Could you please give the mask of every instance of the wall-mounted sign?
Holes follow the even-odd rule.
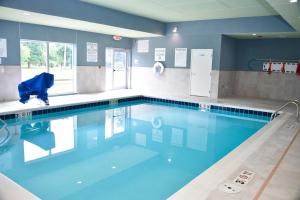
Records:
[[[138,40],[137,43],[137,52],[140,53],[148,53],[149,51],[149,40]]]
[[[87,62],[98,62],[98,44],[96,43],[87,42]]]
[[[3,57],[5,57],[6,59],[7,55],[7,40],[3,38],[0,38],[0,58]]]
[[[186,67],[187,63],[187,48],[175,48],[175,67]]]
[[[163,61],[164,62],[165,61],[166,49],[167,48],[155,48],[155,59],[156,63],[158,61]]]
[[[121,36],[115,35],[114,34],[113,38],[115,41],[119,41],[123,38]]]

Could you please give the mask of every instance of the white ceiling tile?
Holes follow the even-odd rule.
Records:
[[[192,20],[215,19],[219,19],[239,17],[260,16],[265,16],[274,15],[278,13],[264,1],[266,0],[175,0],[121,0],[82,0],[82,1],[102,6],[111,8],[136,15],[158,20],[164,22],[185,21]]]

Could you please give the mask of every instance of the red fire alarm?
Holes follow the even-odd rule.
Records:
[[[118,41],[122,39],[122,37],[117,35],[114,35],[113,38],[115,41]]]

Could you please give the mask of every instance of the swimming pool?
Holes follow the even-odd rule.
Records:
[[[142,101],[133,102],[110,106],[109,105],[35,116],[27,120],[7,120],[10,134],[9,142],[0,148],[0,172],[44,200],[65,199],[152,199],[166,199],[227,154],[265,125],[268,121],[268,117],[251,114],[245,115],[228,111],[210,110],[201,110],[196,107],[177,106],[163,103],[149,103]]]

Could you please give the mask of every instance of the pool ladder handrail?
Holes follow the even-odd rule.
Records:
[[[0,118],[0,122],[4,123],[2,124],[4,125],[0,128],[0,132],[3,128],[4,130],[7,126],[7,123],[3,120]]]
[[[4,123],[3,124],[3,125],[0,129],[0,133],[2,130],[6,130],[7,134],[6,138],[5,138],[1,141],[0,142],[0,147],[9,139],[9,135],[10,135],[9,131],[7,127],[7,123],[3,120],[0,118],[0,122]]]
[[[273,120],[278,114],[278,112],[279,112],[283,109],[290,104],[292,104],[296,106],[297,110],[296,117],[297,115],[297,119],[299,122],[300,109],[299,111],[300,107],[300,101],[298,100],[292,100],[288,102],[283,105],[279,108],[271,115],[271,119]]]

